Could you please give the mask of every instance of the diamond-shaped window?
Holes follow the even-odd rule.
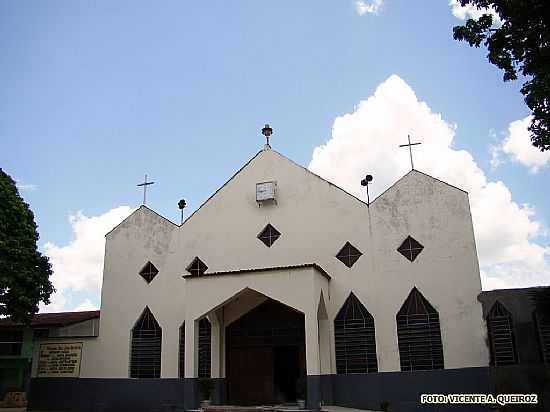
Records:
[[[359,258],[362,254],[360,251],[348,242],[347,242],[338,253],[336,257],[350,269]]]
[[[191,263],[186,269],[187,271],[193,275],[199,276],[204,274],[208,268],[206,264],[199,258],[195,257],[193,261]]]
[[[258,239],[262,241],[267,247],[271,247],[276,240],[280,237],[281,233],[270,224],[269,224],[257,235]]]
[[[145,280],[149,284],[159,272],[157,268],[149,261],[148,261],[139,273]]]
[[[416,240],[410,236],[408,236],[399,247],[397,250],[399,252],[405,257],[412,262],[416,259],[416,257],[420,254],[424,247]]]

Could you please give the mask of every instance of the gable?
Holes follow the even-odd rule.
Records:
[[[188,217],[184,222],[182,226],[193,219],[196,215],[200,215],[202,210],[211,206],[211,203],[220,201],[220,198],[229,191],[235,190],[235,187],[240,187],[250,203],[251,197],[255,204],[255,184],[268,181],[276,181],[280,190],[280,183],[276,176],[281,177],[283,181],[293,182],[293,177],[300,179],[303,183],[307,183],[301,188],[309,191],[311,186],[315,186],[330,187],[336,196],[347,198],[358,205],[362,205],[366,206],[366,203],[332,183],[326,180],[274,150],[270,149],[266,150],[265,149],[260,151],[244,165],[225,183],[217,190]],[[256,176],[254,183],[250,180],[251,176]],[[250,184],[245,188],[245,179]]]
[[[146,231],[152,228],[157,227],[158,230],[163,231],[170,231],[177,227],[174,223],[150,209],[145,205],[141,205],[125,219],[106,234],[106,238],[110,238],[121,232],[130,231]]]
[[[371,204],[371,208],[378,210],[390,208],[394,209],[405,208],[412,206],[417,206],[425,208],[442,206],[446,205],[454,210],[457,202],[461,204],[462,209],[465,201],[468,205],[468,193],[465,191],[417,170],[411,170],[376,198]]]

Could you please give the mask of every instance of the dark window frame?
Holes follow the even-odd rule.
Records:
[[[363,254],[361,251],[360,251],[348,241],[344,245],[336,255],[335,257],[345,265],[349,268],[351,268]]]
[[[154,278],[158,275],[159,271],[154,264],[150,261],[148,261],[142,268],[139,272],[139,275],[149,284],[151,283]]]
[[[376,342],[375,323],[372,315],[356,296],[351,292],[334,319],[335,339],[335,350],[337,374],[346,374],[371,373],[378,372]]]
[[[185,375],[185,322],[180,326],[179,331],[179,352],[178,356],[179,362],[179,377],[184,379]]]
[[[161,373],[162,330],[148,306],[146,307],[136,322],[131,331],[130,354],[130,370],[129,372],[130,378],[160,378]]]
[[[534,310],[532,314],[533,322],[535,326],[539,346],[540,358],[542,363],[549,364],[550,362],[550,319],[542,314],[538,310]]]
[[[517,364],[519,360],[515,340],[515,336],[512,315],[500,301],[496,300],[487,314],[486,318],[491,359],[491,365],[498,366]]]
[[[439,316],[437,311],[415,286],[409,294],[405,301],[396,315],[396,321],[401,371],[433,370],[440,369],[444,369],[444,357]]]
[[[198,344],[198,378],[211,378],[211,324],[205,316],[199,321],[198,330],[199,335]]]
[[[264,228],[257,236],[257,237],[265,246],[270,247],[274,244],[281,235],[281,234],[274,226],[269,223],[264,227]]]
[[[0,356],[7,357],[17,357],[21,356],[24,339],[24,333],[22,329],[14,328],[0,330]]]
[[[208,270],[208,267],[197,255],[188,266],[187,265],[186,271],[195,276],[200,276],[205,274],[206,270]]]
[[[414,262],[423,250],[424,246],[410,235],[407,236],[407,237],[401,244],[397,249],[398,252],[411,262]]]

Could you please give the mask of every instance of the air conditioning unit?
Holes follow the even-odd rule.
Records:
[[[256,183],[256,200],[259,206],[266,202],[276,202],[276,198],[277,184],[275,181],[270,181],[266,182]]]

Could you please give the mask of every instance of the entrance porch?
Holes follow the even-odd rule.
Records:
[[[325,296],[329,296],[329,275],[316,265],[302,265],[290,267],[218,273],[196,276],[186,276],[185,362],[186,402],[190,409],[198,406],[198,322],[206,317],[211,323],[211,379],[214,384],[213,403],[238,406],[295,404],[298,399],[305,399],[308,409],[319,409],[321,401],[321,374],[330,374],[330,332],[325,306]]]

